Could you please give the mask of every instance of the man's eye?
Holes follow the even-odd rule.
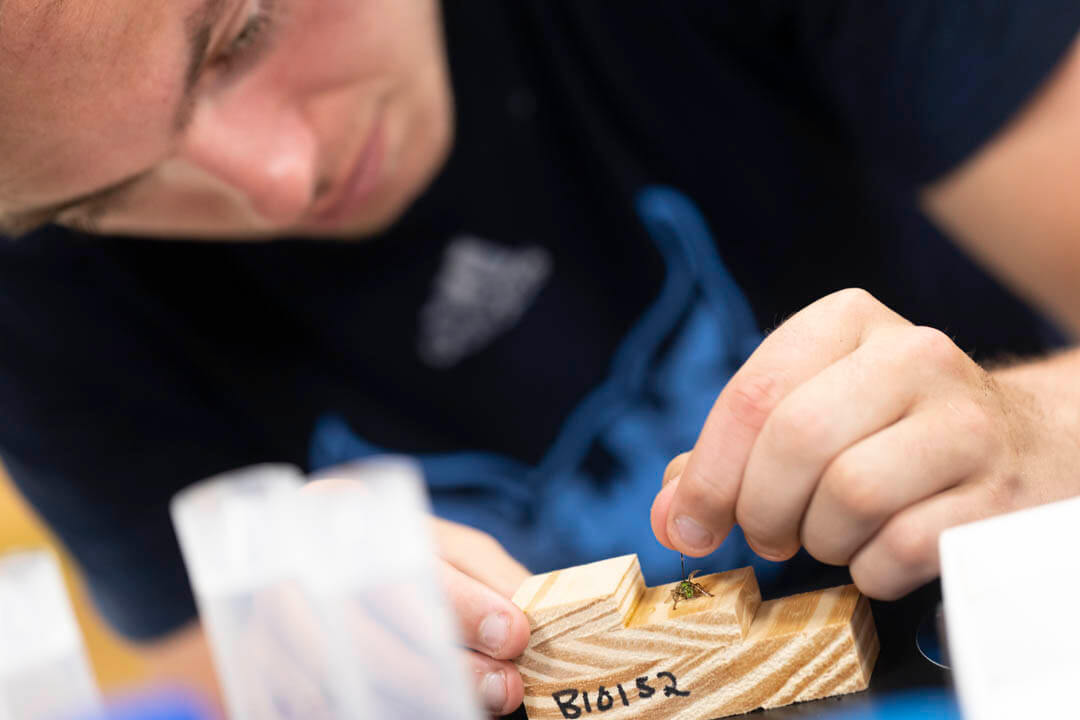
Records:
[[[229,51],[232,55],[245,51],[255,44],[266,27],[269,21],[269,18],[264,11],[261,11],[250,19],[230,46]]]
[[[274,0],[262,0],[253,14],[230,44],[221,51],[215,59],[215,63],[228,67],[238,61],[245,59],[248,54],[257,50],[272,23]]]

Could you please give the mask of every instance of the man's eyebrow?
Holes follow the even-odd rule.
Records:
[[[182,130],[190,121],[194,105],[194,91],[204,65],[215,25],[219,22],[228,0],[201,0],[201,4],[186,17],[184,24],[188,55],[183,85],[183,93],[175,114],[174,123],[177,130]],[[0,233],[23,234],[43,225],[56,222],[64,212],[78,206],[99,203],[125,190],[149,174],[150,170],[146,170],[101,188],[79,196],[47,205],[0,215]],[[58,8],[66,0],[52,0],[51,8]],[[0,0],[1,6],[6,0]]]
[[[214,27],[220,19],[225,9],[226,0],[203,0],[201,5],[188,16],[185,22],[185,32],[188,50],[188,60],[184,77],[183,94],[176,113],[174,124],[177,130],[183,130],[190,121],[194,105],[194,90],[206,61],[212,34]]]

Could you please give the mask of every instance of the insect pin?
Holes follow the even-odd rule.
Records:
[[[684,555],[680,554],[683,574],[683,579],[674,586],[671,591],[671,598],[673,602],[673,610],[677,608],[679,600],[690,600],[702,594],[713,597],[701,584],[694,582],[694,578],[700,571],[695,569],[687,576],[685,572],[685,559]]]

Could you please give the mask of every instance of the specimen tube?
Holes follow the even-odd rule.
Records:
[[[100,711],[101,699],[88,662],[82,640],[57,561],[49,551],[37,550],[16,553],[0,558],[0,720],[52,720],[78,716]]]

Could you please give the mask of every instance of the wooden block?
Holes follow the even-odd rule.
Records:
[[[601,672],[608,668],[632,666],[697,652],[743,639],[749,630],[750,622],[761,600],[753,570],[745,568],[699,579],[713,596],[694,602],[683,601],[676,610],[670,601],[669,587],[645,588],[637,557],[630,555],[528,578],[515,595],[514,602],[525,611],[530,620],[531,632],[530,645],[518,663],[524,677],[540,682],[558,682]]]
[[[645,588],[637,556],[628,555],[528,578],[515,594],[513,601],[529,615],[532,632],[531,645],[538,645],[564,636],[580,637],[593,635],[621,627],[630,611],[635,607]]]
[[[596,712],[612,718],[712,718],[866,689],[879,645],[868,602],[853,585],[762,602],[753,571],[747,568],[696,578],[712,595],[680,601],[676,610],[671,601],[672,584],[646,589],[636,556],[630,555],[528,578],[513,599],[526,612],[533,632],[528,649],[517,662],[525,684],[525,706],[530,718],[579,718]]]

